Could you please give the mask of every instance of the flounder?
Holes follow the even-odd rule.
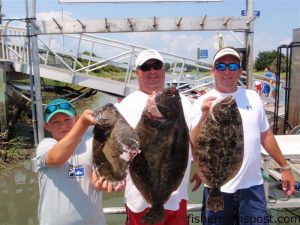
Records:
[[[215,101],[211,107],[209,113],[202,126],[195,143],[192,147],[193,156],[193,160],[198,176],[211,188],[209,194],[206,207],[214,211],[218,211],[224,209],[224,200],[220,188],[237,174],[243,162],[244,146],[244,141],[242,121],[235,99],[231,96],[226,97]]]
[[[185,119],[180,96],[177,90],[173,88],[169,88],[155,95],[151,95],[143,112],[140,120],[135,130],[139,137],[141,153],[136,156],[132,161],[129,168],[133,182],[144,198],[151,206],[150,210],[142,217],[142,222],[146,224],[162,223],[164,219],[164,204],[169,198],[173,191],[177,190],[183,178],[187,165],[189,150],[189,131]]]
[[[115,189],[125,184],[126,172],[130,161],[140,152],[139,147],[139,139],[133,128],[131,127],[113,104],[107,104],[94,111],[93,115],[97,122],[93,131],[94,135],[93,144],[93,165],[98,176],[104,176],[106,179],[114,184]]]

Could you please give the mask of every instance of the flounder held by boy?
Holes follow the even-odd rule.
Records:
[[[113,183],[115,189],[118,189],[125,184],[125,180],[129,164],[136,155],[140,152],[139,147],[139,139],[133,128],[126,121],[113,104],[107,104],[94,111],[94,116],[97,122],[94,128],[93,151],[93,165],[96,172],[99,176],[104,176],[109,181]]]

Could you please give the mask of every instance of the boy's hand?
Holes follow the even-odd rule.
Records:
[[[97,121],[96,123],[96,120],[93,115],[93,111],[88,109],[84,111],[79,118],[79,120],[81,119],[83,123],[89,126],[94,125],[96,125]]]
[[[117,189],[115,189],[112,183],[108,181],[103,177],[98,177],[94,170],[92,173],[92,183],[94,187],[97,191],[118,192],[120,192],[126,186],[121,186]]]

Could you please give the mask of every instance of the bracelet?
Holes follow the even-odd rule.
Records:
[[[289,170],[291,170],[291,167],[288,165],[284,165],[286,166],[283,166],[280,168],[281,172]]]

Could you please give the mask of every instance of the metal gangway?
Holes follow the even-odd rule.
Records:
[[[77,85],[94,89],[119,96],[125,96],[137,89],[137,83],[132,81],[135,77],[135,67],[134,63],[136,58],[139,53],[147,48],[145,47],[118,41],[89,34],[55,34],[57,35],[38,36],[38,51],[40,66],[40,77]],[[1,40],[1,50],[0,60],[11,62],[14,71],[25,74],[30,74],[29,65],[29,55],[27,34],[25,28],[21,28],[4,26],[0,26],[0,32],[4,34]],[[165,60],[170,66],[169,71],[176,79],[183,80],[186,66],[188,65],[197,68],[211,69],[211,64],[188,58],[163,52],[161,52]],[[114,74],[110,74],[106,77],[100,77],[94,72],[109,66],[113,66],[123,71],[121,76],[114,76]],[[100,52],[104,55],[96,55],[95,52]]]

